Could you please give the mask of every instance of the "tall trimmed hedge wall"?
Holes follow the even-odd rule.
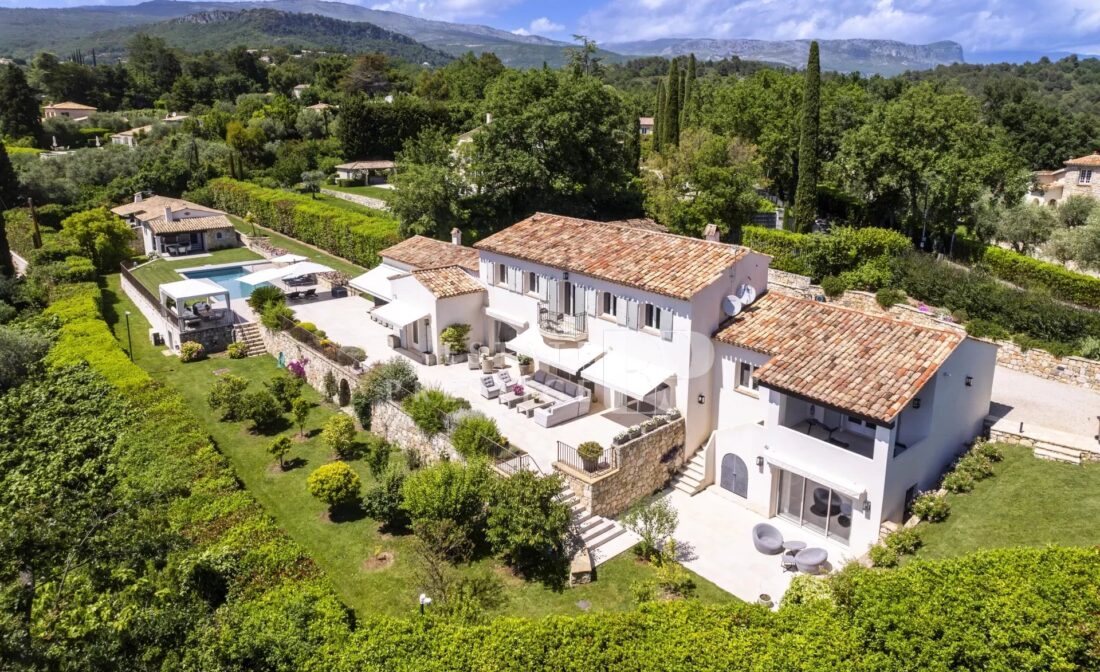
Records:
[[[212,180],[196,197],[215,207],[241,217],[251,212],[259,224],[297,240],[310,244],[365,267],[374,267],[379,261],[379,251],[400,241],[397,221],[381,212],[376,216],[360,214],[303,196],[276,189],[270,189],[227,178]]]
[[[981,257],[981,264],[997,277],[1017,285],[1030,288],[1044,288],[1050,291],[1054,298],[1092,308],[1100,308],[1100,278],[1071,271],[1060,265],[1043,261],[996,246],[987,246]]]

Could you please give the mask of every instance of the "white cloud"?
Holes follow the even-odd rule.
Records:
[[[516,4],[522,0],[386,0],[388,1],[369,5],[373,9],[391,11],[429,19],[447,21],[462,21],[493,16],[503,9]],[[365,0],[357,4],[370,4]]]
[[[554,33],[559,33],[565,29],[565,25],[556,23],[545,17],[540,17],[532,21],[527,28],[518,28],[511,31],[513,34],[525,36],[534,35],[542,35]]]
[[[1055,6],[1026,0],[836,0],[826,3],[815,0],[611,0],[587,13],[579,20],[579,31],[604,42],[679,37],[782,39],[831,39],[854,38],[890,39],[913,43],[925,43],[946,40],[958,41],[968,51],[1014,50],[1067,50],[1075,45],[1100,43],[1100,3],[1095,0],[1064,0]]]

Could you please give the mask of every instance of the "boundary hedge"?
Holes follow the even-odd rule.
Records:
[[[401,241],[396,219],[382,213],[375,216],[359,214],[340,207],[329,205],[304,196],[226,178],[218,178],[191,196],[202,202],[240,217],[252,213],[258,223],[270,229],[368,268],[379,264],[379,251]]]
[[[1060,265],[1040,260],[995,246],[987,246],[979,262],[994,275],[999,278],[1022,287],[1033,288],[1045,288],[1057,299],[1092,308],[1100,308],[1100,278],[1094,277],[1071,271]]]

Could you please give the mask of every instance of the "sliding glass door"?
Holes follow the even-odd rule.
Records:
[[[779,484],[777,495],[777,511],[778,515],[799,525],[846,544],[849,539],[853,508],[853,499],[805,477],[780,469]]]

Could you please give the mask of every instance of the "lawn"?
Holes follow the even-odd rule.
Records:
[[[331,578],[341,598],[361,615],[374,614],[408,615],[420,591],[415,581],[411,536],[380,534],[377,523],[367,518],[337,523],[326,521],[323,506],[307,494],[305,482],[309,472],[332,458],[316,436],[326,419],[338,411],[306,386],[306,398],[316,404],[307,423],[308,440],[296,442],[288,458],[294,467],[284,472],[278,469],[266,451],[272,437],[250,434],[242,423],[219,422],[208,409],[206,398],[210,385],[226,370],[251,380],[254,387],[278,373],[275,360],[268,356],[234,360],[221,357],[183,365],[176,357],[166,357],[143,337],[134,340],[134,360],[160,381],[180,392],[204,423],[204,428],[233,465],[238,477],[292,538],[301,544]],[[653,567],[637,563],[628,553],[601,566],[596,583],[558,592],[516,579],[491,558],[460,569],[466,573],[488,568],[505,578],[508,600],[501,612],[509,615],[534,616],[579,612],[582,600],[590,611],[626,610],[635,606],[629,590],[632,582],[654,576]],[[147,322],[120,291],[118,275],[109,277],[106,313],[112,317],[130,309],[133,335],[146,334]],[[696,575],[699,599],[709,602],[733,601],[734,597]],[[373,572],[364,567],[365,559],[385,550],[394,554],[393,565]],[[374,481],[360,459],[350,462],[367,485]],[[113,330],[125,347],[125,326],[114,319]]]
[[[977,483],[973,491],[965,494],[950,494],[951,513],[943,523],[921,525],[924,544],[917,557],[928,559],[956,556],[985,548],[1055,544],[1083,546],[1100,544],[1100,464],[1094,463],[1079,466],[1034,458],[1029,448],[1003,444],[1004,460],[996,465],[995,475]]]
[[[209,256],[197,257],[182,260],[158,259],[143,266],[134,271],[134,275],[138,280],[155,294],[160,284],[181,280],[182,276],[177,273],[177,269],[263,259],[260,255],[244,247],[219,250],[211,252]]]
[[[369,197],[378,199],[388,203],[393,196],[395,190],[376,186],[361,186],[347,187],[335,185],[326,185],[325,188],[335,191],[356,195]]]
[[[367,269],[344,259],[332,255],[328,253],[259,225],[255,225],[256,230],[268,238],[273,245],[288,250],[288,252],[308,257],[313,261],[327,265],[353,278],[364,273]],[[229,218],[238,232],[250,235],[253,233],[253,226],[230,214]],[[336,201],[341,199],[330,199]]]

